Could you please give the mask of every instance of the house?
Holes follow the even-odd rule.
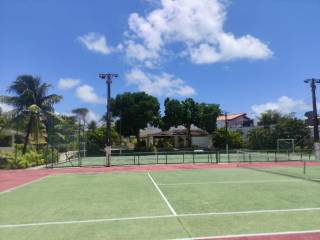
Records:
[[[0,151],[11,151],[14,149],[14,145],[18,138],[18,142],[19,140],[20,142],[23,135],[23,134],[13,130],[8,129],[2,130],[1,129],[0,136]]]
[[[247,127],[253,127],[254,123],[254,121],[248,117],[246,113],[241,113],[237,114],[232,114],[220,115],[217,119],[217,127],[220,128],[224,128],[227,121],[227,125],[228,129],[234,129],[236,130]]]
[[[153,145],[161,148],[164,142],[168,142],[175,148],[184,148],[188,146],[187,141],[187,129],[181,127],[176,128],[172,128],[167,131],[161,131],[161,130],[156,132],[155,129],[150,130],[149,132],[145,130],[141,135],[141,140],[145,141],[147,146]],[[211,142],[211,138],[209,134],[205,131],[198,128],[191,128],[191,138],[192,146],[195,146],[203,148],[210,148]]]

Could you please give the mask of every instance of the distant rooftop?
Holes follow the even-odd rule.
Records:
[[[247,114],[245,113],[241,113],[237,114],[227,114],[227,120],[232,120],[242,116],[244,116]],[[225,119],[225,115],[221,115],[216,119],[219,121],[224,121]]]

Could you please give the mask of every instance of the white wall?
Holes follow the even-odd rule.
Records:
[[[192,137],[192,145],[195,145],[201,147],[205,147],[205,148],[209,147],[209,136],[202,136],[200,137]]]

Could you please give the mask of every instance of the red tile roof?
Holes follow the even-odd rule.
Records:
[[[246,113],[240,113],[238,114],[227,114],[227,120],[232,120],[242,116],[246,115]],[[216,119],[219,121],[224,121],[225,119],[225,115],[221,115]]]

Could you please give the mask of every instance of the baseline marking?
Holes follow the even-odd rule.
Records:
[[[168,200],[162,192],[161,190],[150,174],[148,171],[148,176],[149,178],[152,182],[155,187],[160,194],[163,199],[174,216],[177,216],[177,213],[176,212]]]
[[[10,188],[4,191],[0,192],[0,196],[2,194],[11,192],[15,190],[26,186],[43,180],[48,177],[52,175],[49,175],[51,174],[44,176],[33,180],[29,182],[19,185],[15,187]]]
[[[219,239],[223,239],[248,237],[262,237],[275,236],[292,235],[303,234],[320,233],[320,230],[309,230],[305,231],[298,231],[280,232],[265,233],[247,234],[229,235],[213,236],[195,237],[190,238],[186,238],[170,239],[173,240],[194,240]]]
[[[241,181],[217,181],[199,182],[194,182],[176,183],[158,183],[159,187],[161,185],[167,186],[174,185],[201,185],[220,184],[248,184],[253,183],[251,184],[258,183],[265,183],[287,182],[292,182],[303,181],[303,179],[280,179],[278,180],[258,180],[254,181],[247,180]]]
[[[115,221],[119,221],[138,220],[157,219],[166,218],[185,217],[202,216],[206,216],[233,215],[252,214],[267,213],[290,212],[316,211],[320,211],[320,208],[302,208],[300,209],[289,209],[267,210],[248,211],[230,212],[221,212],[201,213],[187,214],[167,215],[147,216],[135,217],[113,218],[92,219],[86,220],[76,220],[66,221],[44,222],[34,223],[14,224],[10,224],[0,225],[0,229],[3,228],[7,228],[30,227],[34,226],[57,225],[70,224],[93,223],[104,222]]]

